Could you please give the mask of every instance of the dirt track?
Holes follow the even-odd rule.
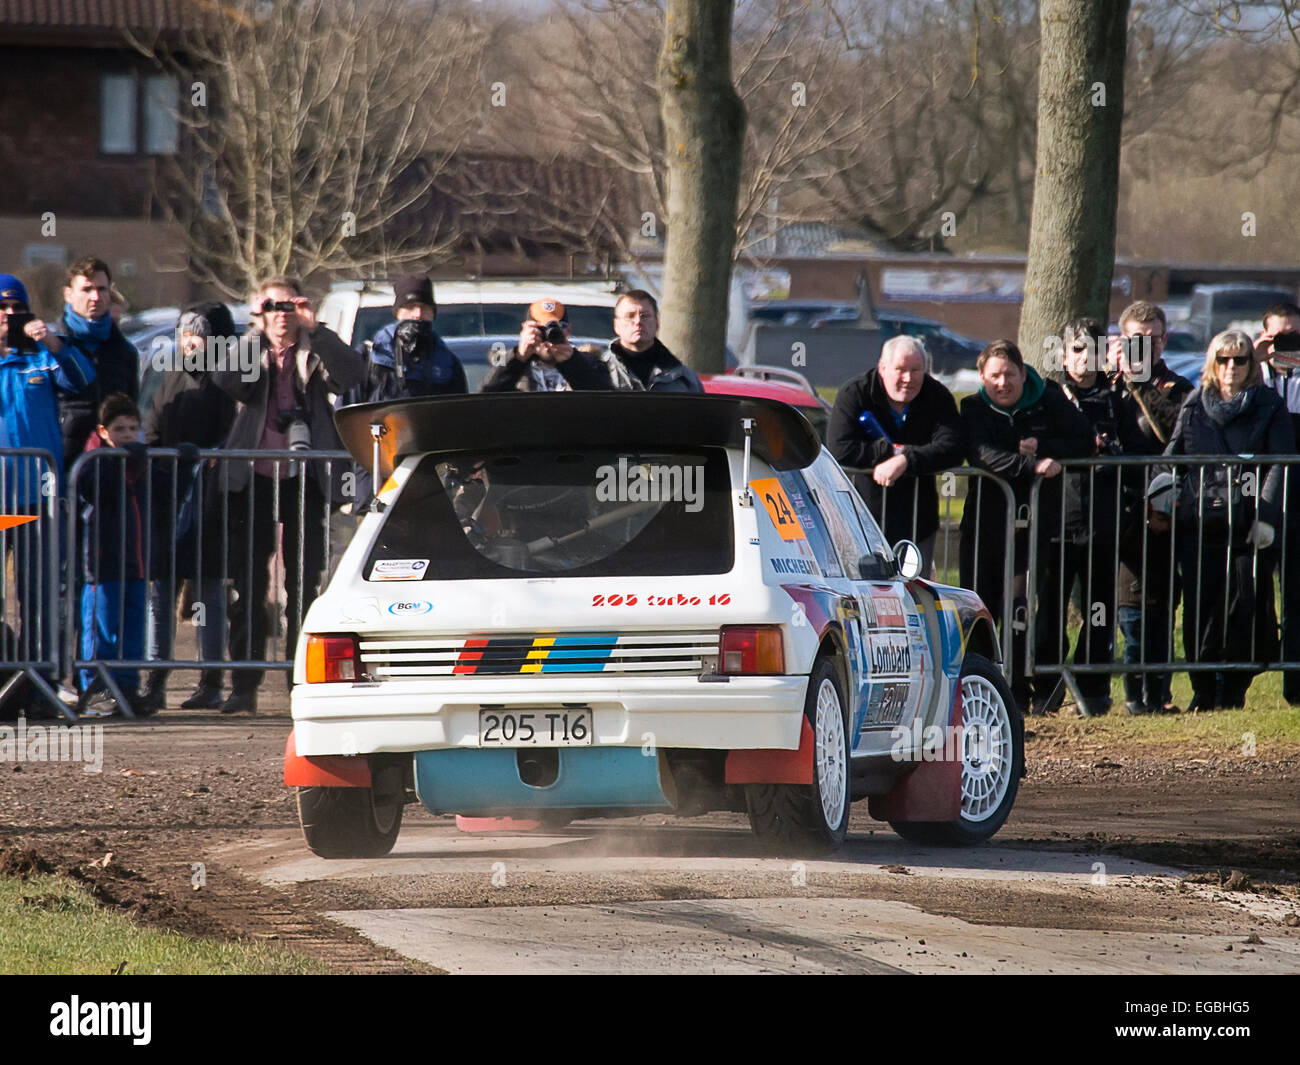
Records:
[[[410,806],[398,852],[408,860],[378,874],[373,866],[356,875],[312,858],[300,840],[291,793],[280,784],[281,758],[289,724],[283,694],[277,700],[252,719],[173,711],[144,723],[110,722],[105,728],[102,772],[88,774],[79,763],[0,762],[0,838],[8,837],[0,871],[15,871],[38,858],[79,872],[103,901],[129,908],[145,921],[200,934],[278,939],[324,959],[342,971],[393,972],[437,971],[372,943],[323,913],[392,914],[415,907],[431,916],[451,910],[550,906],[702,904],[699,900],[770,900],[797,899],[799,919],[815,916],[814,898],[908,903],[926,915],[983,926],[1214,937],[1225,971],[1269,946],[1225,948],[1254,934],[1285,950],[1273,960],[1286,969],[1300,946],[1300,919],[1288,918],[1300,898],[1300,756],[1132,758],[1114,750],[1062,750],[1030,740],[1029,771],[1012,817],[985,857],[918,854],[857,806],[849,847],[833,861],[813,864],[803,885],[791,886],[789,865],[759,856],[740,816],[718,815],[693,819],[650,817],[581,824],[557,837],[465,837],[451,822]],[[1123,890],[1097,890],[1098,863],[1114,878],[1130,858],[1198,876],[1122,877]],[[643,923],[716,920],[657,911],[658,917],[634,914]],[[1244,890],[1221,889],[1233,869],[1250,881]],[[510,870],[502,884],[491,883],[494,862]],[[932,959],[900,955],[914,972]],[[204,885],[195,890],[197,863],[203,863]],[[88,865],[112,851],[107,869]],[[842,967],[843,959],[832,951],[825,965]],[[720,945],[714,961],[735,962]],[[758,923],[786,918],[754,912]],[[1159,954],[1151,970],[1166,971]]]

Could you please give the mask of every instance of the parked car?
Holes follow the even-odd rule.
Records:
[[[537,818],[554,827],[574,817],[745,810],[755,835],[779,851],[832,849],[845,838],[851,800],[869,798],[871,813],[911,840],[961,845],[991,838],[1011,811],[1023,765],[1023,721],[998,665],[999,647],[992,620],[976,594],[918,579],[919,551],[905,543],[891,549],[850,482],[805,420],[786,404],[760,398],[632,393],[458,396],[349,407],[336,415],[342,441],[382,487],[326,589],[307,612],[296,653],[284,782],[295,787],[303,836],[315,854],[332,858],[380,856],[392,848],[408,801],[439,814]]]
[[[700,378],[706,393],[764,398],[786,403],[798,410],[812,425],[821,440],[825,441],[832,406],[818,394],[807,378],[795,371],[777,367],[757,365],[736,368],[724,374],[701,374]]]
[[[1245,326],[1253,337],[1262,326],[1262,313],[1270,305],[1279,302],[1295,302],[1297,297],[1296,289],[1283,286],[1251,283],[1197,285],[1193,287],[1190,313],[1180,327],[1193,335],[1197,347],[1204,353],[1214,336],[1237,323]]]

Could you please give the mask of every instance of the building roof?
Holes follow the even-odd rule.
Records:
[[[182,27],[182,12],[188,4],[183,0],[0,0],[0,25],[9,30],[24,29],[35,31],[67,31],[82,34],[119,30],[158,31],[175,31]]]

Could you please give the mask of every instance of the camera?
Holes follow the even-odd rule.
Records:
[[[26,326],[34,320],[34,315],[25,311],[10,311],[7,318],[7,333],[4,345],[19,352],[35,353],[40,345],[24,332]]]
[[[393,348],[395,360],[402,365],[415,365],[432,355],[434,339],[432,322],[419,320],[404,320],[399,323],[394,334]]]
[[[1277,369],[1284,372],[1293,372],[1300,368],[1300,333],[1289,331],[1277,334],[1273,339],[1273,355],[1272,362]]]
[[[567,338],[561,322],[552,322],[545,325],[540,326],[541,338],[543,342],[551,344],[563,344],[567,342]]]
[[[287,450],[302,451],[309,450],[311,446],[311,430],[306,421],[306,414],[301,406],[289,409],[281,410],[278,415],[277,426],[278,430],[287,435]]]

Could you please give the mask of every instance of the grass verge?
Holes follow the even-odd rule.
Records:
[[[1083,719],[1064,713],[1026,719],[1026,728],[1032,731],[1036,742],[1073,744],[1088,742],[1148,756],[1200,753],[1222,757],[1239,756],[1243,761],[1300,756],[1300,709],[1284,706],[1256,706],[1242,710],[1224,710],[1194,714],[1130,716],[1123,712],[1121,700],[1116,710],[1103,717]]]
[[[312,959],[282,949],[254,944],[229,943],[140,928],[126,917],[101,908],[83,889],[63,876],[46,875],[23,879],[0,876],[0,973],[19,975],[185,974],[204,975],[235,974],[281,975],[286,974],[325,974],[331,970]]]

